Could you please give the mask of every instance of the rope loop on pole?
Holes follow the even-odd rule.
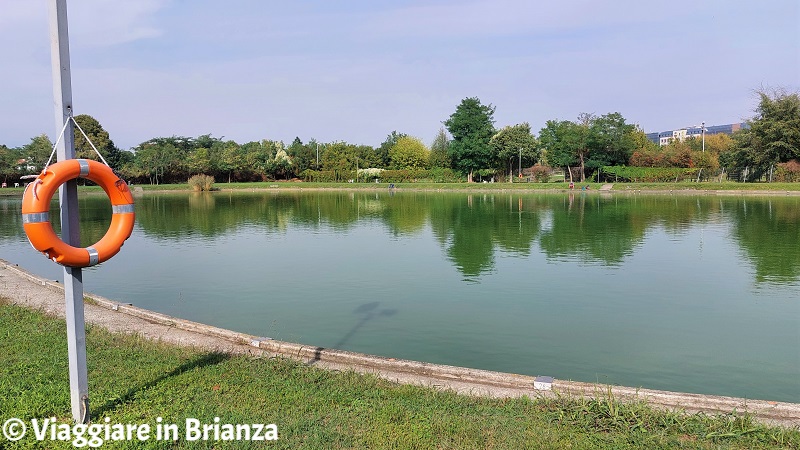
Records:
[[[56,149],[64,134],[67,127],[71,121],[78,129],[98,156],[103,163],[110,168],[110,166],[96,147],[87,135],[74,118],[70,110],[69,118],[65,122],[57,139],[53,146],[51,153],[43,169],[42,173],[44,173],[49,166],[52,159],[56,152]]]

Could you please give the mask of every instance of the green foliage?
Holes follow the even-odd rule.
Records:
[[[403,182],[422,183],[458,183],[463,181],[459,174],[448,168],[434,168],[432,169],[410,169],[380,170],[380,172],[367,174],[365,172],[373,169],[359,170],[361,180],[366,182],[376,179],[383,183],[399,183]],[[352,179],[354,176],[354,171],[346,171],[342,172],[332,171],[319,171],[307,170],[300,174],[303,180],[309,182],[339,182],[346,179]]]
[[[586,141],[588,134],[588,128],[571,121],[561,121],[549,120],[539,134],[540,143],[547,152],[548,163],[555,167],[564,167],[568,173],[571,182],[573,175],[569,167],[579,164],[579,156],[585,156],[586,152]],[[583,177],[583,170],[581,170],[581,177]]]
[[[214,177],[207,175],[203,174],[199,174],[193,176],[188,179],[188,183],[191,188],[195,191],[209,191],[213,190]]]
[[[0,177],[2,181],[7,183],[13,180],[17,180],[20,174],[18,161],[22,159],[20,151],[16,149],[10,149],[4,145],[0,145]]]
[[[462,176],[458,173],[449,168],[435,167],[427,171],[429,172],[427,178],[430,182],[437,183],[460,183],[465,181]]]
[[[115,169],[119,169],[124,162],[122,151],[115,146],[108,133],[96,119],[89,115],[83,114],[74,116],[75,121],[89,138],[91,144],[87,140],[78,128],[73,125],[75,150],[77,158],[91,159],[96,161],[100,159],[95,151],[91,146],[93,144],[110,166]]]
[[[37,173],[42,171],[48,159],[52,152],[54,145],[46,135],[43,134],[31,139],[31,142],[22,147],[21,152],[22,158],[25,159],[25,164],[34,167],[33,173]],[[55,162],[56,158],[54,154],[52,162]]]
[[[351,172],[355,171],[357,167],[357,156],[355,150],[357,146],[343,142],[335,142],[326,145],[324,151],[321,156],[322,169],[325,171],[333,171],[340,174],[346,171]],[[340,181],[347,178],[352,178],[352,175],[345,178],[339,178],[334,181]]]
[[[692,180],[696,177],[699,169],[695,168],[663,167],[641,167],[619,166],[604,166],[601,171],[609,180],[620,181],[643,182],[662,182]]]
[[[431,150],[429,163],[429,167],[434,168],[447,168],[451,167],[451,161],[448,155],[450,140],[445,129],[444,128],[440,128],[431,146]]]
[[[593,117],[590,122],[587,146],[589,147],[586,166],[593,169],[608,165],[621,165],[626,163],[637,146],[636,133],[640,132],[635,125],[628,124],[620,113],[614,112],[598,117]]]
[[[620,113],[614,112],[599,117],[586,113],[580,114],[577,122],[565,121],[548,121],[540,133],[540,140],[547,152],[547,160],[550,165],[566,168],[572,181],[572,171],[569,167],[578,165],[580,181],[584,181],[588,170],[597,169],[606,165],[619,165],[626,164],[636,148],[642,141],[642,132],[634,125],[627,123]]]
[[[287,154],[291,157],[293,167],[292,170],[295,174],[300,174],[307,169],[317,169],[317,152],[320,144],[313,139],[305,145],[297,136],[287,150]]]
[[[504,127],[491,138],[490,143],[496,157],[494,167],[497,171],[502,173],[511,168],[527,167],[532,165],[537,162],[539,158],[538,143],[536,139],[532,134],[530,125],[526,122],[525,123]]]
[[[763,90],[758,92],[760,100],[756,112],[756,116],[748,122],[750,127],[734,134],[734,147],[731,155],[725,157],[723,162],[731,172],[741,172],[747,169],[748,179],[754,180],[759,178],[770,170],[774,165],[796,159],[800,159],[800,93],[789,93],[780,90],[770,93]]]
[[[482,105],[477,97],[463,99],[453,114],[444,123],[453,138],[450,144],[449,155],[454,167],[464,173],[468,174],[468,181],[472,182],[473,173],[478,170],[493,167],[495,159],[489,142],[495,131],[493,115],[496,108],[490,105]]]
[[[391,163],[389,166],[395,169],[418,169],[426,167],[430,158],[430,151],[421,140],[414,137],[404,136],[399,138],[395,144],[389,151],[389,155]]]
[[[389,153],[391,148],[397,143],[400,138],[408,136],[406,134],[395,131],[392,131],[380,146],[375,150],[377,159],[374,165],[375,167],[386,168],[390,167],[391,161]]]
[[[380,179],[384,182],[396,183],[405,182],[432,182],[436,183],[453,182],[458,182],[462,181],[461,177],[451,169],[447,168],[434,168],[429,170],[421,169],[412,169],[390,170],[382,171]]]
[[[187,138],[173,136],[169,138],[155,138],[140,144],[135,151],[136,156],[134,172],[129,174],[135,178],[147,178],[151,184],[157,184],[168,180],[173,181],[178,174],[182,172],[181,167],[186,158],[188,151],[186,147]]]

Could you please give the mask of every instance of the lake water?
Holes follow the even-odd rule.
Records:
[[[136,199],[137,226],[120,253],[108,262],[83,271],[86,291],[164,313],[259,336],[379,355],[500,371],[656,389],[800,402],[800,198],[572,193],[533,194],[507,193],[478,194],[418,192],[260,192],[148,194]],[[63,270],[30,248],[22,229],[19,198],[0,198],[0,256],[44,277],[62,280]],[[104,195],[87,195],[80,197],[83,246],[97,241],[107,227],[111,209]]]

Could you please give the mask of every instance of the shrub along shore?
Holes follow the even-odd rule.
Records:
[[[214,185],[214,190],[265,189],[317,189],[382,190],[392,189],[396,190],[484,192],[489,191],[502,192],[506,191],[523,192],[605,192],[618,193],[633,192],[702,194],[727,193],[765,195],[800,195],[800,183],[748,183],[726,182],[719,183],[703,182],[696,183],[692,182],[614,183],[575,182],[572,189],[569,182],[541,183],[432,183],[428,182],[388,183],[327,183],[280,181],[270,182],[236,183],[218,183]],[[186,184],[173,184],[171,185],[142,185],[143,190],[189,190]]]

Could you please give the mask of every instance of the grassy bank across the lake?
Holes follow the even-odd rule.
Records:
[[[800,195],[800,183],[772,183],[702,182],[620,183],[596,183],[588,181],[576,182],[572,192],[588,193],[607,192],[688,194],[783,195]],[[570,191],[568,182],[533,183],[452,183],[404,182],[392,184],[394,192],[409,191],[498,192],[557,192]],[[389,189],[390,183],[340,183],[289,181],[269,181],[265,182],[252,182],[214,183],[214,190],[219,191],[254,190],[352,190],[383,191]],[[192,191],[187,183],[178,184],[136,185],[130,187],[136,192],[140,189],[147,192],[162,191]],[[0,196],[13,196],[22,195],[24,188],[0,188]],[[100,191],[99,187],[95,186],[87,189]]]
[[[278,429],[278,442],[261,442],[271,448],[465,448],[517,449],[522,448],[663,448],[800,449],[800,431],[763,426],[746,416],[713,416],[656,410],[643,403],[622,403],[611,397],[593,400],[563,397],[549,398],[487,399],[428,388],[398,384],[350,371],[328,371],[284,358],[272,358],[211,352],[153,342],[138,335],[115,334],[95,325],[87,328],[90,405],[93,423],[148,423],[154,426],[160,416],[164,423],[184,424],[189,417],[211,425],[218,416],[221,423],[274,423]],[[70,423],[66,331],[64,320],[0,300],[0,335],[4,345],[0,358],[0,420],[56,417],[62,423]],[[149,442],[153,448],[242,448],[249,445],[243,442],[178,442]],[[37,442],[30,436],[13,444],[0,435],[0,448],[72,448],[65,442]],[[111,443],[103,448],[119,448],[121,443]]]
[[[699,194],[720,193],[779,195],[800,195],[800,183],[753,183],[717,182],[639,183],[595,183],[588,181],[581,183],[576,183],[571,191],[584,193],[599,192],[613,192],[695,193]],[[549,192],[570,191],[568,182],[539,183],[451,183],[405,182],[391,184],[395,192],[406,190],[427,191],[503,192],[507,191],[520,192]],[[235,183],[215,183],[215,190],[263,189],[267,190],[286,189],[300,190],[309,189],[373,190],[389,190],[390,183],[327,183],[287,181]],[[189,188],[187,184],[172,184],[168,185],[142,185],[143,190],[184,190]]]

